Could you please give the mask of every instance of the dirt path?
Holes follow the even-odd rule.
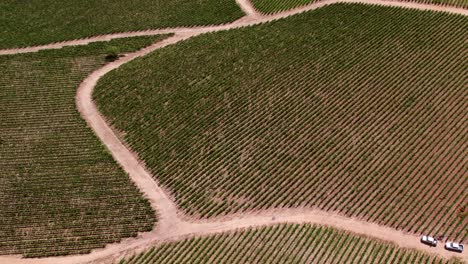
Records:
[[[107,41],[120,38],[142,36],[147,36],[171,33],[187,34],[188,33],[198,34],[213,31],[217,31],[231,29],[236,27],[252,25],[266,22],[286,17],[292,15],[322,7],[326,5],[337,3],[361,3],[385,6],[401,7],[421,10],[440,11],[455,14],[468,15],[468,9],[422,4],[407,2],[372,0],[326,0],[273,15],[268,16],[259,14],[253,7],[248,0],[236,0],[240,7],[248,15],[230,24],[218,26],[194,27],[183,27],[152,30],[129,32],[103,35],[82,39],[61,42],[38,46],[31,47],[0,50],[0,55],[5,55],[35,52],[42,50],[53,49],[59,49],[68,46],[86,45],[90,43]]]
[[[250,1],[251,0],[236,0],[237,3],[242,10],[246,15],[248,17],[256,18],[260,18],[263,16],[258,12],[256,10]]]
[[[244,214],[220,221],[212,220],[208,221],[190,222],[184,220],[176,205],[139,162],[137,157],[123,144],[106,122],[97,109],[92,99],[92,92],[99,79],[107,73],[134,59],[145,55],[153,51],[204,33],[224,30],[253,25],[283,18],[295,14],[340,2],[361,3],[439,11],[468,15],[468,10],[453,8],[411,3],[392,2],[375,0],[328,0],[270,16],[265,16],[257,13],[248,0],[236,0],[247,15],[231,24],[203,27],[166,29],[116,34],[95,37],[83,40],[76,40],[36,47],[6,50],[0,50],[0,55],[33,52],[45,49],[58,49],[65,46],[80,45],[85,45],[92,42],[103,41],[118,38],[169,33],[173,33],[173,36],[136,52],[130,54],[95,71],[82,82],[77,90],[76,103],[82,116],[109,150],[114,158],[124,169],[150,202],[152,207],[157,211],[159,218],[157,226],[153,231],[141,234],[136,238],[123,239],[120,243],[110,244],[106,248],[95,250],[91,254],[83,255],[34,259],[23,259],[13,256],[6,256],[0,257],[0,263],[9,263],[14,264],[33,263],[38,264],[47,263],[108,263],[122,256],[138,252],[163,241],[176,240],[189,236],[210,234],[234,230],[240,228],[252,227],[283,223],[311,223],[327,225],[359,234],[392,242],[402,247],[413,248],[447,258],[457,256],[468,262],[468,253],[460,254],[452,253],[444,250],[442,246],[435,248],[430,248],[421,244],[417,236],[386,227],[333,213],[310,209],[289,209],[265,211],[254,214]]]
[[[325,225],[352,232],[358,234],[387,241],[395,244],[401,247],[411,248],[440,256],[445,258],[449,258],[455,256],[461,257],[465,262],[468,261],[466,254],[461,255],[444,250],[441,245],[435,248],[429,247],[420,243],[418,237],[413,235],[402,232],[389,227],[381,226],[377,224],[338,215],[333,213],[310,209],[284,209],[280,210],[270,210],[257,213],[245,214],[221,221],[202,221],[195,223],[183,221],[176,218],[170,220],[175,223],[171,226],[160,226],[151,232],[145,233],[135,239],[124,239],[121,243],[111,244],[104,249],[95,250],[92,254],[85,255],[37,259],[21,259],[10,257],[6,257],[0,258],[0,263],[23,264],[46,264],[61,263],[65,264],[88,263],[115,263],[118,259],[138,253],[163,242],[174,241],[193,236],[203,236],[230,231],[241,228],[257,227],[283,223],[307,223]]]

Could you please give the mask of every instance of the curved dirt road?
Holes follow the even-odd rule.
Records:
[[[90,43],[108,41],[114,39],[129,37],[147,36],[172,33],[189,34],[198,34],[213,31],[218,31],[231,29],[237,27],[252,25],[279,19],[292,15],[322,7],[326,5],[337,3],[361,3],[375,5],[398,7],[422,10],[437,11],[468,16],[468,10],[459,8],[421,4],[409,2],[388,1],[378,0],[326,0],[269,16],[258,14],[248,0],[235,0],[240,5],[242,10],[248,15],[232,23],[223,25],[200,27],[184,27],[160,29],[120,33],[103,35],[81,39],[67,41],[32,47],[7,49],[0,50],[0,55],[5,55],[25,53],[36,52],[41,50],[54,49],[59,49],[68,46],[73,46],[86,45]]]
[[[127,55],[114,62],[108,64],[89,75],[79,86],[76,99],[77,106],[82,116],[109,150],[117,162],[121,165],[138,187],[145,195],[159,215],[157,226],[153,231],[141,234],[138,238],[123,239],[120,243],[112,244],[103,249],[94,250],[91,254],[74,256],[44,258],[40,259],[22,259],[10,256],[0,257],[0,263],[10,263],[14,264],[27,263],[79,263],[94,262],[99,263],[110,262],[122,256],[143,250],[162,241],[176,240],[193,235],[205,235],[233,230],[240,228],[260,226],[281,223],[313,223],[327,225],[360,234],[392,242],[402,247],[414,248],[420,250],[447,258],[454,256],[460,257],[468,262],[467,253],[457,254],[446,251],[440,246],[436,248],[430,248],[421,244],[417,236],[409,234],[387,227],[323,211],[310,209],[288,209],[264,211],[253,214],[244,214],[221,221],[212,220],[208,221],[190,222],[184,220],[182,215],[173,201],[158,185],[153,178],[139,162],[137,157],[122,143],[98,111],[92,99],[92,92],[99,79],[107,73],[134,59],[145,55],[153,51],[203,33],[226,30],[262,23],[282,18],[302,12],[341,2],[374,4],[379,5],[413,8],[424,10],[442,11],[464,15],[468,15],[468,10],[412,3],[393,2],[374,0],[328,0],[270,16],[265,16],[257,13],[248,0],[237,0],[247,16],[227,25],[203,27],[168,29],[126,33],[100,36],[83,40],[77,40],[36,47],[0,51],[0,55],[33,52],[44,49],[55,49],[72,45],[85,45],[90,42],[105,41],[116,38],[173,33],[173,36],[136,52]]]

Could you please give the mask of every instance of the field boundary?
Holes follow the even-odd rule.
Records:
[[[240,228],[257,227],[268,225],[284,223],[308,223],[324,225],[391,242],[401,247],[417,249],[430,254],[435,254],[444,258],[459,257],[468,262],[467,253],[459,254],[446,251],[442,247],[432,248],[422,245],[416,235],[407,233],[385,226],[315,209],[284,209],[270,210],[227,217],[222,221],[210,220],[198,221],[194,222],[186,221],[174,202],[164,191],[144,167],[132,151],[128,149],[115,133],[98,110],[92,98],[92,93],[99,79],[107,73],[136,58],[144,56],[154,51],[204,33],[228,30],[236,28],[251,26],[272,21],[335,3],[357,3],[453,13],[468,16],[468,10],[457,8],[405,2],[370,0],[326,0],[288,11],[271,15],[262,15],[255,11],[249,0],[236,0],[247,15],[233,23],[216,26],[167,29],[123,33],[100,36],[81,40],[76,40],[34,47],[5,50],[0,50],[0,55],[27,53],[50,49],[59,49],[66,46],[83,45],[95,42],[127,37],[156,35],[172,33],[172,36],[145,48],[127,55],[95,71],[84,80],[79,86],[76,97],[77,108],[83,117],[115,159],[128,174],[131,179],[150,202],[152,207],[157,211],[159,221],[153,231],[140,234],[138,238],[123,239],[120,243],[111,244],[103,249],[98,249],[87,255],[81,255],[32,259],[23,259],[13,256],[0,256],[0,263],[10,263],[14,264],[25,263],[85,263],[90,262],[103,263],[114,260],[126,255],[143,250],[162,241],[173,241],[196,235],[206,235],[235,230]]]

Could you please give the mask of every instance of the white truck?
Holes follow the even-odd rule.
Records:
[[[421,238],[421,242],[430,246],[436,247],[438,242],[434,237],[426,236],[424,234]]]
[[[456,251],[457,252],[462,253],[464,249],[464,246],[461,244],[453,242],[447,242],[445,245],[445,249],[452,251]]]

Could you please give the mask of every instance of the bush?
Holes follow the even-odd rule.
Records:
[[[110,62],[114,61],[119,57],[120,49],[118,47],[114,46],[108,46],[110,47],[106,48],[106,58],[105,56],[106,61]]]

